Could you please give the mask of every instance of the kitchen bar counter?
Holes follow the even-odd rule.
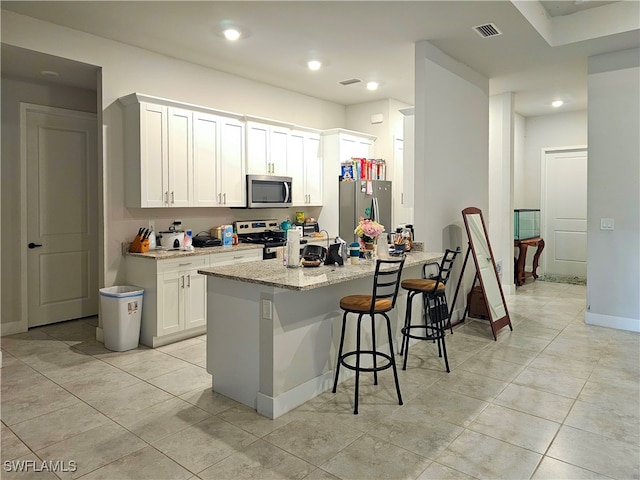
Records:
[[[212,374],[212,386],[213,390],[256,409],[259,413],[270,418],[276,418],[331,388],[340,336],[342,312],[339,307],[339,299],[346,295],[371,293],[375,263],[357,265],[286,268],[279,259],[199,269],[199,273],[207,276],[207,371]],[[402,278],[420,278],[423,263],[441,259],[440,253],[410,252],[407,256]],[[389,312],[396,351],[401,337],[401,328],[406,306],[406,291],[400,289],[395,309]],[[355,344],[354,336],[355,322],[348,322],[345,345]],[[377,322],[378,339],[387,338],[381,322]],[[420,315],[421,302],[413,302],[413,316]],[[344,369],[340,379],[348,378],[353,373]],[[388,345],[376,345],[380,351],[388,351]],[[367,333],[363,339],[364,349],[370,337]]]
[[[363,262],[353,266],[348,259],[344,266],[329,266],[288,268],[283,265],[282,258],[253,263],[249,266],[245,264],[206,268],[199,270],[201,274],[233,280],[298,291],[310,290],[366,277],[372,278],[375,268],[375,261]],[[406,255],[405,268],[433,261],[439,261],[441,254],[426,252],[411,252]]]
[[[263,245],[245,243],[241,243],[233,246],[220,246],[200,248],[195,247],[193,251],[181,250],[156,249],[143,253],[139,253],[127,252],[127,254],[135,257],[156,260],[161,260],[185,257],[203,255],[231,252],[254,249],[262,249]]]

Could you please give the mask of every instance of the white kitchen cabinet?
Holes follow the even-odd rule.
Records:
[[[245,205],[244,172],[244,144],[245,134],[244,123],[235,119],[227,118],[202,112],[193,112],[194,133],[193,137],[194,149],[194,199],[193,206],[219,206],[240,207]]]
[[[192,186],[192,117],[189,111],[145,102],[128,105],[125,114],[125,149],[126,153],[125,174],[126,204],[130,207],[163,207],[174,206],[179,207],[190,206]]]
[[[124,106],[125,132],[125,189],[127,206],[144,208],[175,207],[244,206],[245,190],[244,184],[245,170],[245,137],[244,122],[240,121],[241,116],[139,94],[133,94],[119,99]]]
[[[180,266],[190,262],[180,262],[177,267],[180,270],[173,270],[163,273],[161,282],[162,294],[162,307],[158,312],[158,336],[166,336],[206,325],[206,276],[197,273],[197,269],[208,265],[188,269]]]
[[[247,173],[261,175],[287,175],[288,144],[289,140],[290,128],[286,126],[273,125],[249,121],[246,126],[247,130]]]
[[[246,250],[223,252],[210,255],[210,267],[236,264],[262,260],[263,250],[261,248],[260,248]]]
[[[167,107],[168,121],[168,152],[167,163],[168,167],[167,184],[165,196],[169,207],[187,207],[192,205],[193,187],[193,113],[187,110],[171,107]]]
[[[180,255],[174,258],[160,260],[139,255],[126,255],[126,283],[144,288],[140,341],[144,345],[154,348],[188,338],[204,334],[206,329],[207,296],[206,291],[206,276],[199,274],[197,270],[211,266],[234,264],[262,260],[262,248],[239,250],[234,248],[229,251],[219,251],[211,254],[206,250],[201,250],[198,255]]]
[[[323,194],[322,189],[323,177],[320,137],[318,133],[296,130],[290,133],[289,144],[288,171],[293,180],[293,206],[323,206]]]

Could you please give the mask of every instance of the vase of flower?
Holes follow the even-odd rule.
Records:
[[[384,232],[384,226],[372,220],[361,217],[358,225],[353,232],[360,238],[360,242],[363,250],[368,251],[375,251],[375,244],[376,240],[381,233]]]

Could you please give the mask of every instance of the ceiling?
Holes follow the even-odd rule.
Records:
[[[619,9],[621,4],[638,4],[638,0],[622,2],[600,1],[446,1],[284,1],[130,1],[126,2],[38,1],[3,1],[1,8],[261,82],[341,104],[348,105],[392,97],[408,104],[414,103],[414,43],[426,39],[450,56],[489,78],[491,95],[514,91],[516,111],[525,116],[586,109],[587,56],[640,46],[640,31],[635,23],[630,27]],[[24,78],[39,76],[40,70],[54,70],[60,72],[59,78],[46,80],[88,88],[95,88],[95,67],[31,52],[2,44],[2,74]],[[245,37],[232,45],[221,36],[221,29],[229,23],[242,28]],[[503,35],[483,39],[472,27],[493,22]],[[544,26],[561,29],[565,39],[555,45]],[[307,69],[306,62],[311,58],[322,60],[323,68],[315,73]],[[368,80],[379,81],[380,87],[374,93],[364,87]],[[552,109],[550,102],[561,97],[566,104],[558,110]],[[360,83],[344,86],[337,82],[353,78],[362,79]],[[538,12],[522,14],[521,9],[539,6]],[[577,33],[577,40],[570,37],[574,29]]]

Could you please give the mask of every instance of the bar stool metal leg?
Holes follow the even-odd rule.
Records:
[[[336,393],[338,381],[339,374],[341,365],[341,361],[343,350],[345,336],[347,311],[345,311],[343,315],[341,334],[336,370],[334,384],[332,392]]]
[[[398,376],[396,364],[394,358],[393,344],[391,328],[391,323],[389,317],[384,312],[383,314],[386,319],[388,337],[389,341],[390,355],[391,361],[395,382],[396,389],[399,403],[399,405],[403,405],[403,402],[400,389]]]

